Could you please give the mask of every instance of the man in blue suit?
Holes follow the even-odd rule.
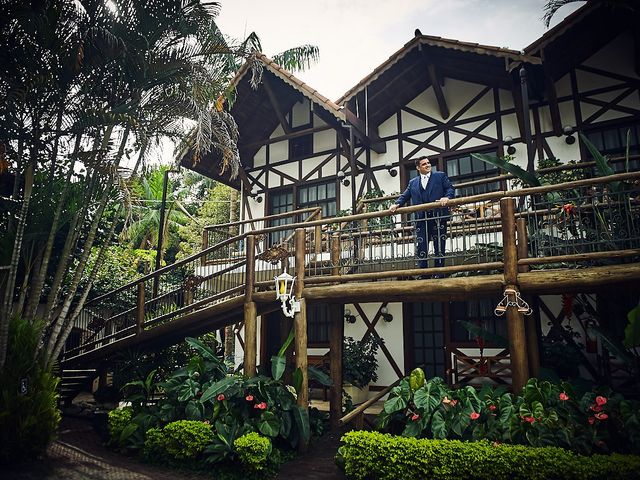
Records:
[[[447,226],[447,222],[450,215],[447,205],[450,199],[454,198],[454,188],[445,172],[432,171],[431,163],[426,156],[415,158],[415,165],[420,175],[410,180],[407,188],[390,208],[389,212],[394,213],[399,207],[404,206],[410,199],[413,206],[433,202],[437,202],[443,207],[425,211],[416,212],[415,216],[416,224],[416,251],[418,258],[418,268],[427,268],[427,260],[428,242],[433,240],[435,257],[434,264],[435,268],[444,266],[444,258]]]

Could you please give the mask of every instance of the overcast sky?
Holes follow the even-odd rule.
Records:
[[[269,56],[294,46],[309,44],[319,46],[320,59],[310,70],[295,73],[298,77],[327,97],[335,101],[413,37],[415,29],[419,28],[423,34],[520,50],[542,35],[546,30],[541,19],[545,0],[394,0],[390,1],[368,0],[220,0],[222,6],[218,21],[219,26],[226,35],[239,39],[254,31],[260,36],[264,53]],[[584,3],[580,1],[561,8],[553,19],[552,26]]]

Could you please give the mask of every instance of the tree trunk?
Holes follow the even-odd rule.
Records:
[[[9,328],[15,284],[26,222],[34,179],[34,169],[32,165],[28,165],[25,174],[25,181],[23,201],[15,236],[11,262],[4,293],[2,305],[0,308],[0,370],[4,367],[7,352]]]
[[[59,223],[63,208],[69,188],[71,178],[75,164],[74,160],[70,166],[65,181],[52,222],[39,269],[36,275],[31,289],[30,290],[28,303],[26,309],[25,318],[30,321],[34,319],[41,296],[52,251]],[[78,135],[74,150],[74,155],[79,147],[81,135]]]

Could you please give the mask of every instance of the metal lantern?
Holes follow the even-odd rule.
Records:
[[[274,278],[275,282],[276,300],[280,300],[283,302],[293,297],[293,290],[296,277],[293,277],[285,271]]]

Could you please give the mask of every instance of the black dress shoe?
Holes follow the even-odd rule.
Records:
[[[433,279],[440,279],[444,277],[440,274],[435,274],[430,277]]]

